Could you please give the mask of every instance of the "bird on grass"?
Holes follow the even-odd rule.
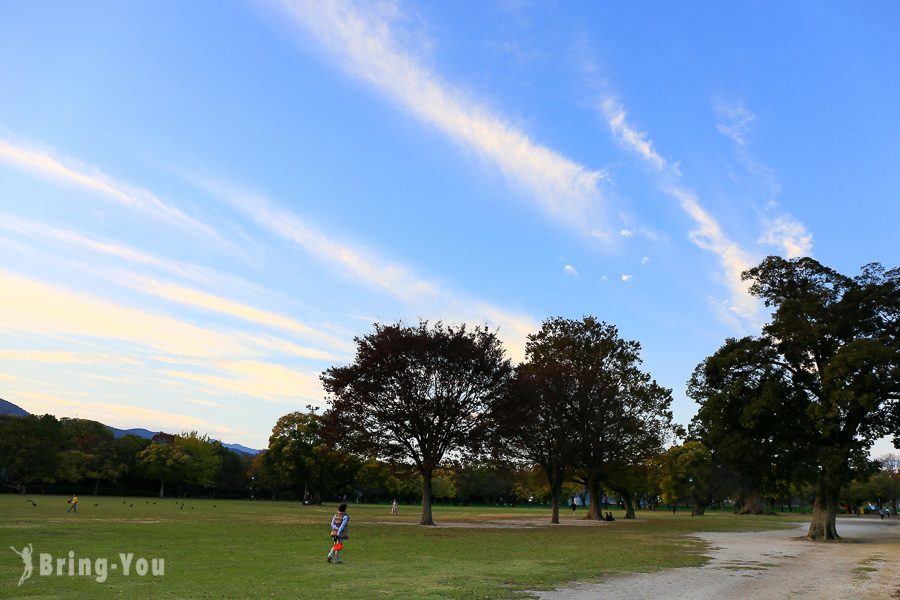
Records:
[[[217,505],[216,504],[212,505],[215,507],[213,508],[217,508]]]
[[[98,507],[99,505],[100,504],[96,503],[92,505],[95,507]]]
[[[37,505],[34,501],[30,499],[27,499],[24,501],[29,502],[33,505],[31,506],[37,507]]]
[[[184,506],[182,506],[184,505],[180,506],[180,510],[183,510]]]
[[[129,504],[129,508],[132,508],[133,507],[133,503],[131,504]]]

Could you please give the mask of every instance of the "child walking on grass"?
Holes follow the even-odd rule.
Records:
[[[346,512],[347,508],[346,502],[339,505],[338,511],[333,517],[331,521],[331,534],[333,545],[327,556],[328,563],[334,562],[336,564],[341,563],[340,554],[344,542],[349,536],[347,528],[349,521],[349,516]]]

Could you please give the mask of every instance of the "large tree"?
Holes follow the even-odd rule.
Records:
[[[159,497],[163,499],[166,482],[178,485],[193,484],[202,487],[211,487],[214,483],[222,460],[217,450],[218,442],[211,442],[207,436],[201,436],[194,432],[187,432],[180,435],[159,434],[155,436],[153,442],[141,451],[138,456],[139,463],[143,469],[146,477],[160,481]]]
[[[115,437],[111,429],[105,425],[96,421],[73,418],[61,418],[60,423],[63,437],[64,449],[60,454],[60,478],[65,481],[78,482],[85,480],[92,480],[94,484],[94,495],[98,495],[100,482],[106,480],[116,480],[128,471],[126,464],[120,461],[116,453]]]
[[[348,483],[356,473],[358,466],[356,462],[340,456],[331,449],[322,436],[322,417],[309,405],[306,412],[293,412],[281,417],[273,428],[268,447],[263,456],[263,460],[281,482],[294,487],[301,491],[303,500],[312,503],[319,503],[323,495],[332,488]]]
[[[321,377],[330,405],[326,415],[329,429],[337,432],[344,448],[362,453],[375,452],[378,457],[414,464],[422,477],[422,525],[432,525],[432,475],[447,456],[481,445],[490,409],[504,391],[512,368],[495,333],[483,328],[467,329],[465,325],[455,327],[421,321],[417,326],[376,324],[374,332],[355,339],[357,350],[353,365],[329,368]]]
[[[750,292],[763,299],[773,312],[770,322],[764,326],[761,340],[771,351],[771,360],[798,393],[796,399],[806,417],[794,434],[807,437],[808,453],[816,468],[816,497],[808,537],[814,540],[838,539],[835,523],[841,486],[852,479],[854,460],[866,453],[876,439],[893,433],[895,445],[900,443],[900,281],[900,269],[886,270],[878,263],[868,264],[857,277],[845,276],[809,258],[788,260],[778,257],[767,257],[760,265],[745,272],[743,278],[751,282]]]
[[[734,477],[742,514],[762,514],[766,512],[764,497],[775,489],[777,482],[795,480],[803,477],[808,446],[805,441],[810,431],[802,389],[795,386],[787,371],[780,365],[778,352],[767,340],[749,337],[738,340],[728,339],[722,347],[696,367],[688,383],[687,394],[700,405],[691,425],[691,434],[708,448],[714,460],[727,468]]]
[[[508,392],[496,406],[493,421],[497,427],[497,441],[502,448],[503,453],[530,463],[539,465],[548,481],[551,501],[551,523],[558,524],[562,487],[575,465],[577,447],[574,432],[574,408],[571,404],[576,377],[571,365],[554,363],[541,365],[525,362],[517,367],[515,377],[511,382]]]
[[[566,395],[564,402],[569,412],[568,420],[576,446],[575,461],[580,478],[587,487],[590,497],[589,519],[600,519],[601,483],[615,484],[619,494],[631,501],[633,490],[627,489],[635,468],[651,457],[660,453],[665,442],[675,430],[669,408],[672,400],[671,391],[658,385],[648,374],[641,370],[640,343],[619,338],[617,327],[588,316],[578,321],[559,317],[546,320],[538,332],[529,336],[526,348],[530,363],[541,369],[557,369],[564,373],[568,383],[559,391]],[[627,517],[634,517],[633,506]]]

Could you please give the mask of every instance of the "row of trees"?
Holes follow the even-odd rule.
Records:
[[[447,461],[504,460],[539,466],[549,484],[553,523],[559,521],[559,507],[563,484],[572,479],[586,487],[591,498],[600,499],[604,486],[612,487],[626,503],[628,518],[634,518],[635,481],[642,479],[642,464],[658,454],[679,429],[672,422],[670,390],[661,387],[640,369],[639,343],[620,339],[616,328],[588,316],[582,320],[550,319],[528,341],[525,361],[513,369],[496,334],[484,328],[471,329],[421,322],[417,326],[377,325],[373,333],[357,338],[357,357],[352,365],[328,369],[321,377],[331,405],[323,417],[323,437],[339,452],[416,466],[422,481],[422,525],[433,525],[431,506],[433,472]],[[591,502],[588,518],[600,519],[599,502]]]
[[[348,498],[364,502],[389,502],[392,498],[408,504],[422,500],[422,475],[413,465],[336,452],[323,436],[322,417],[309,406],[307,412],[296,412],[283,416],[275,426],[269,447],[255,462],[253,470],[257,492],[268,498],[299,498],[311,503],[338,498]],[[743,475],[719,461],[716,454],[697,439],[689,439],[647,459],[632,469],[627,488],[605,480],[598,494],[598,509],[606,509],[607,502],[622,505],[628,515],[636,506],[654,510],[660,501],[671,506],[686,505],[694,515],[703,515],[709,506],[727,507],[743,514],[766,512],[780,506],[784,510],[812,506],[816,496],[815,486],[801,478],[785,479],[769,478],[767,483],[749,492]],[[557,492],[553,491],[545,469],[527,460],[504,460],[488,457],[482,460],[446,461],[432,473],[432,499],[455,503],[517,504],[550,503],[555,495],[568,499],[577,496],[583,504],[590,498],[583,480],[572,470]],[[841,494],[842,509],[852,512],[867,504],[892,506],[895,512],[900,498],[900,455],[886,455],[877,461],[867,462]]]
[[[218,442],[192,432],[176,435],[161,433],[149,440],[129,434],[116,439],[112,430],[104,424],[91,420],[28,415],[22,416],[2,415],[0,419],[0,463],[3,486],[25,493],[29,485],[78,486],[90,485],[96,495],[102,485],[112,485],[121,490],[137,491],[156,486],[162,498],[167,484],[175,487],[177,492],[199,491],[241,496],[247,488],[252,458],[235,454]]]
[[[482,328],[435,326],[376,325],[374,332],[356,339],[357,351],[353,364],[329,369],[320,377],[329,396],[321,431],[330,448],[353,455],[414,465],[422,479],[422,524],[433,524],[430,503],[433,472],[445,461],[488,456],[540,466],[549,485],[555,523],[563,484],[574,479],[598,499],[603,486],[613,489],[626,503],[628,517],[634,517],[634,501],[654,464],[675,474],[674,464],[689,465],[686,482],[709,481],[706,498],[714,497],[717,489],[738,489],[745,512],[763,511],[763,496],[779,488],[815,485],[814,512],[808,535],[813,540],[837,539],[836,520],[843,487],[866,472],[868,452],[875,439],[892,433],[900,446],[900,269],[887,270],[873,262],[856,277],[844,276],[810,258],[789,260],[773,256],[742,275],[773,314],[759,336],[731,339],[695,369],[687,392],[701,407],[688,433],[671,422],[671,393],[640,369],[639,343],[620,339],[616,328],[591,317],[578,320],[551,318],[527,341],[525,362],[513,369],[494,333]],[[654,463],[667,442],[686,433],[687,441]],[[590,518],[599,518],[598,503],[592,503]],[[680,484],[670,476],[670,496]]]
[[[189,433],[175,436],[159,433],[153,441],[129,435],[116,440],[103,424],[77,419],[56,419],[52,416],[0,417],[0,465],[0,478],[10,489],[25,493],[26,489],[100,491],[104,493],[181,494],[227,497],[304,498],[313,504],[328,499],[349,498],[365,502],[388,502],[394,498],[408,504],[421,500],[421,476],[412,465],[368,459],[334,451],[322,436],[322,416],[311,409],[283,416],[274,427],[270,447],[258,457],[235,454],[218,444]],[[743,500],[740,479],[712,460],[712,454],[698,441],[688,441],[646,461],[632,481],[632,504],[654,509],[657,501],[690,505],[693,514],[702,514],[707,506]],[[544,469],[526,461],[488,460],[446,463],[433,472],[432,495],[436,500],[455,503],[516,504],[549,503],[553,494]],[[869,503],[892,505],[895,512],[900,494],[900,456],[889,455],[845,488],[841,501],[851,509]],[[812,486],[800,482],[780,481],[757,492],[766,506],[796,502],[811,504],[816,494]],[[588,499],[583,480],[572,476],[562,485],[562,497]],[[623,497],[611,485],[603,484],[598,508],[605,509],[607,501],[628,506]]]

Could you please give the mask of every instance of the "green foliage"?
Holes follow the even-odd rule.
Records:
[[[153,442],[138,454],[138,460],[147,477],[161,481],[160,497],[163,496],[165,483],[180,485],[185,484],[194,484],[203,487],[213,486],[221,461],[221,457],[216,448],[217,443],[211,443],[207,436],[199,436],[195,431],[176,436],[167,436],[163,439]]]
[[[708,448],[698,441],[690,440],[680,445],[671,447],[659,460],[660,467],[658,472],[659,484],[663,501],[669,503],[684,501],[690,502],[694,514],[703,514],[722,486],[720,473]]]
[[[503,464],[485,461],[466,465],[455,470],[453,479],[455,484],[456,498],[464,502],[482,502],[488,504],[494,504],[502,501],[509,502],[516,494],[517,472]],[[529,496],[527,495],[522,499],[527,501]]]
[[[333,367],[322,373],[321,380],[329,396],[330,407],[325,416],[330,437],[336,448],[368,456],[414,464],[422,476],[423,524],[431,524],[430,510],[432,474],[449,454],[477,450],[484,442],[491,407],[503,394],[511,369],[500,342],[494,333],[482,328],[451,327],[438,323],[432,326],[423,321],[416,326],[376,324],[374,333],[356,338],[357,351],[354,363],[345,367]]]
[[[779,482],[809,477],[811,466],[805,460],[808,450],[807,440],[811,429],[803,390],[795,386],[780,364],[778,353],[766,340],[747,337],[739,340],[728,339],[724,345],[695,369],[688,384],[687,394],[700,405],[692,422],[691,434],[712,452],[716,461],[736,475],[736,488],[729,491],[735,496],[743,499],[758,498],[775,490]]]
[[[351,484],[360,463],[350,456],[337,453],[322,437],[322,417],[316,414],[311,406],[307,412],[294,412],[280,418],[274,427],[262,459],[263,465],[273,476],[273,480],[284,486],[291,487],[300,491],[304,500],[318,503],[324,495]]]
[[[573,439],[572,455],[560,458],[560,465],[571,465],[577,468],[593,499],[600,499],[601,480],[611,485],[630,502],[632,498],[636,472],[647,460],[661,453],[664,443],[677,432],[669,409],[672,400],[671,390],[661,387],[641,368],[639,342],[621,340],[616,328],[593,317],[586,317],[580,320],[557,318],[545,320],[539,332],[530,335],[526,348],[528,362],[542,374],[548,374],[552,389],[559,398],[551,400],[558,409],[554,413]],[[599,518],[598,503],[591,503],[591,515]],[[544,421],[554,427],[559,427],[552,417]]]
[[[887,271],[876,263],[863,267],[861,274],[851,279],[809,258],[789,260],[771,256],[742,276],[751,283],[749,290],[774,311],[761,337],[727,341],[724,347],[698,367],[689,385],[689,394],[702,404],[695,424],[699,438],[757,485],[772,475],[784,479],[785,472],[800,464],[807,476],[816,478],[816,516],[808,534],[813,539],[836,539],[835,518],[840,489],[854,477],[854,466],[864,465],[866,453],[876,438],[893,433],[900,444],[900,331],[900,268]]]
[[[60,455],[59,475],[62,480],[73,482],[92,480],[96,482],[103,480],[116,480],[126,472],[128,466],[119,460],[116,451],[116,441],[113,433],[107,426],[92,420],[64,418],[60,420],[61,432],[65,449]]]
[[[11,476],[20,485],[20,491],[25,492],[27,484],[37,481],[53,482],[58,476],[59,453],[63,446],[60,422],[52,415],[34,416],[36,415],[14,416],[1,415],[0,420],[0,465],[6,468]]]

